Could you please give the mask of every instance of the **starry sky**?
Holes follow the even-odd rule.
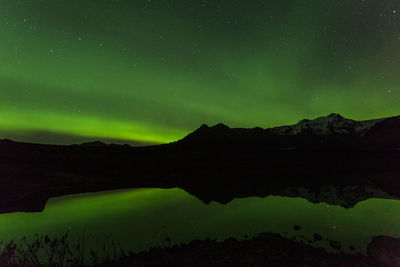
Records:
[[[353,119],[369,119],[400,114],[400,2],[392,0],[381,1],[373,0],[283,0],[175,0],[0,0],[0,137],[33,142],[68,144],[92,140],[142,145],[170,142],[181,138],[204,123],[211,124],[222,122],[232,127],[268,127],[295,123],[301,119],[327,115],[334,112]]]

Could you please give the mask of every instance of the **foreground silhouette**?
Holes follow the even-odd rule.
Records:
[[[119,266],[119,267],[130,266],[234,266],[349,266],[394,267],[400,265],[400,240],[384,236],[374,237],[367,249],[367,255],[346,253],[336,250],[336,252],[328,252],[322,248],[316,248],[302,242],[298,242],[284,238],[277,234],[263,233],[250,240],[245,240],[239,241],[233,238],[228,239],[222,242],[217,242],[213,240],[207,240],[203,241],[195,240],[186,245],[176,246],[165,248],[153,249],[126,257],[114,262],[99,264],[98,267]]]
[[[310,245],[327,241],[322,236],[315,234],[313,240],[302,240],[296,241],[282,237],[278,234],[262,233],[250,239],[240,240],[230,238],[223,241],[209,240],[194,240],[187,244],[171,244],[171,240],[167,238],[163,247],[158,247],[137,253],[131,252],[127,253],[113,242],[107,243],[100,242],[101,246],[85,252],[83,240],[75,244],[68,239],[68,232],[58,237],[38,236],[32,241],[25,239],[16,243],[12,241],[5,244],[0,244],[0,266],[14,267],[31,266],[51,267],[60,266],[97,266],[109,267],[116,266],[120,267],[137,266],[252,266],[367,266],[375,267],[382,266],[400,266],[400,239],[383,236],[374,237],[367,247],[366,254],[343,252],[340,242],[329,240],[330,245],[334,251],[328,252],[322,248],[317,248]]]
[[[400,116],[366,121],[357,121],[346,119],[336,113],[313,120],[303,120],[294,125],[265,129],[258,128],[246,129],[232,129],[222,124],[211,127],[204,125],[181,140],[169,144],[143,147],[132,147],[125,145],[108,145],[98,142],[67,146],[22,143],[5,140],[0,141],[0,212],[31,211],[42,211],[48,198],[68,194],[125,188],[139,188],[143,187],[166,188],[180,187],[205,202],[215,201],[226,203],[237,197],[277,195],[302,197],[314,202],[323,202],[348,208],[354,206],[357,202],[373,197],[396,199],[400,197]]]

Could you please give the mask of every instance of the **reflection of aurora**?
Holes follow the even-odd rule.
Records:
[[[61,135],[79,136],[88,139],[114,139],[152,143],[160,143],[177,140],[203,123],[212,124],[222,122],[233,127],[272,126],[294,123],[303,118],[309,118],[334,112],[353,119],[368,119],[400,114],[399,70],[400,66],[398,31],[400,25],[400,17],[392,11],[398,7],[386,1],[333,1],[329,3],[313,0],[307,2],[290,0],[281,2],[260,0],[250,1],[214,1],[207,3],[188,1],[172,3],[168,1],[51,1],[47,0],[25,1],[0,0],[2,15],[0,19],[0,137],[47,142],[47,136],[38,137],[38,132],[48,132]],[[68,139],[60,140],[51,142],[72,143]]]
[[[352,244],[362,252],[373,236],[384,235],[400,237],[400,218],[395,214],[400,214],[400,202],[395,200],[370,199],[359,203],[352,209],[347,209],[322,203],[314,204],[299,198],[276,197],[236,199],[226,205],[213,202],[207,205],[179,189],[136,189],[105,192],[94,194],[85,194],[51,199],[43,213],[16,213],[0,215],[0,235],[4,238],[18,238],[24,235],[31,236],[35,233],[60,233],[70,228],[72,236],[78,235],[85,229],[89,239],[93,236],[93,242],[107,236],[112,240],[119,241],[125,249],[141,250],[162,243],[168,236],[174,242],[187,242],[193,239],[215,238],[222,239],[233,236],[238,238],[263,232],[274,232],[279,233],[288,232],[287,237],[296,234],[311,238],[314,233],[319,233],[325,238],[338,240],[342,243],[345,250]],[[301,231],[293,231],[293,225],[301,225]],[[322,246],[328,247],[328,242],[321,241]]]

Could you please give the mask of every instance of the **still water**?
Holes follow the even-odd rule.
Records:
[[[310,240],[315,232],[323,236],[323,240],[312,245],[329,248],[328,239],[340,241],[344,251],[348,251],[349,245],[353,245],[358,251],[363,252],[373,236],[384,235],[400,238],[400,200],[371,199],[358,203],[352,210],[323,203],[313,204],[304,199],[273,196],[264,198],[254,197],[234,200],[226,205],[213,202],[207,205],[180,189],[133,189],[67,196],[51,199],[42,213],[13,213],[0,215],[0,240],[18,239],[24,236],[31,237],[35,234],[60,234],[69,229],[71,238],[81,236],[83,232],[86,237],[87,246],[92,246],[105,239],[116,241],[126,250],[140,251],[155,246],[168,244],[164,241],[168,238],[174,243],[188,242],[194,239],[224,239],[230,237],[242,238],[264,232],[280,233],[284,236],[290,237],[294,235],[301,240]],[[300,230],[294,231],[294,225],[302,226]]]

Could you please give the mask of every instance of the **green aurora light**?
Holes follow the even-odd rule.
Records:
[[[393,12],[400,9],[398,1],[346,0],[325,1],[219,0],[212,1],[110,0],[65,1],[57,0],[0,0],[0,137],[47,143],[69,143],[96,139],[139,144],[162,143],[177,140],[204,123],[212,124],[223,122],[233,127],[267,127],[292,123],[304,118],[310,118],[336,112],[353,119],[369,119],[400,114],[400,12]]]

